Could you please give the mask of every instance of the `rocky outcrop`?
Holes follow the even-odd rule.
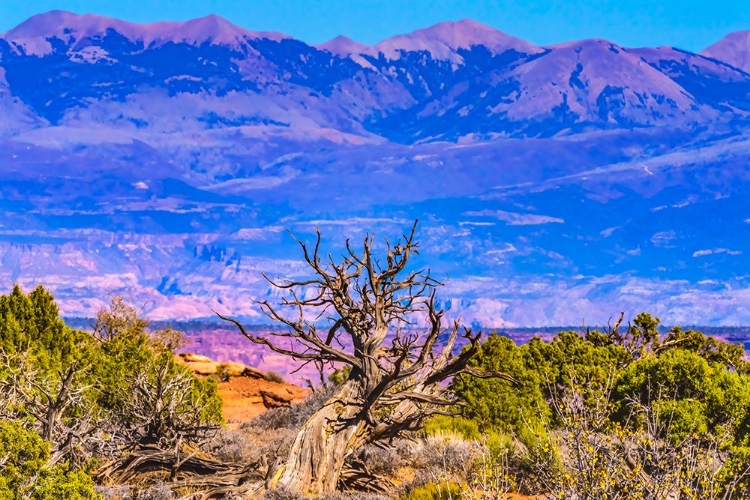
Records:
[[[214,361],[207,356],[191,353],[182,353],[177,356],[178,362],[184,365],[194,373],[201,376],[218,375],[222,378],[243,376],[258,379],[264,379],[265,375],[261,371],[238,362],[227,362],[221,363]]]
[[[268,387],[264,387],[259,390],[262,400],[264,406],[269,409],[290,406],[298,400],[300,396],[299,391],[300,388],[286,384],[275,384]]]
[[[230,424],[245,422],[253,418],[268,409],[291,406],[304,400],[308,391],[296,385],[268,380],[263,372],[239,362],[229,362],[219,363],[205,356],[192,353],[180,353],[176,358],[179,363],[185,366],[199,377],[216,376],[219,380],[219,394],[222,398],[224,419]]]

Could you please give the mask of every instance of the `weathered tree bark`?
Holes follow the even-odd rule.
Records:
[[[460,327],[456,320],[448,330],[443,328],[443,311],[437,306],[435,289],[441,284],[424,271],[407,271],[407,263],[419,245],[413,240],[417,223],[394,247],[385,241],[386,253],[381,260],[373,257],[373,236],[365,236],[362,252],[355,252],[347,241],[345,254],[341,263],[336,263],[331,255],[320,257],[320,232],[312,252],[300,241],[305,260],[313,272],[313,277],[306,280],[268,281],[275,287],[287,292],[291,296],[281,301],[291,314],[285,314],[265,300],[259,303],[269,318],[286,326],[289,331],[260,336],[249,333],[238,320],[218,315],[223,319],[234,323],[248,340],[306,363],[315,362],[321,370],[325,364],[348,365],[351,373],[336,395],[306,422],[296,437],[285,465],[270,480],[270,486],[280,485],[302,494],[321,494],[335,491],[346,459],[365,444],[394,438],[402,433],[419,429],[426,417],[436,414],[453,414],[448,410],[456,401],[445,397],[445,381],[460,373],[510,378],[502,373],[480,374],[466,365],[477,350],[480,336],[464,330],[468,344],[458,356],[453,355]],[[326,331],[318,332],[318,319],[327,315],[330,322]],[[414,326],[425,322],[426,330],[419,332]],[[442,333],[447,333],[447,341],[439,341]]]
[[[317,412],[306,422],[296,437],[289,454],[286,464],[280,472],[277,484],[298,492],[316,495],[336,490],[343,465],[354,444],[368,434],[367,423],[360,417],[361,409],[360,398],[361,390],[356,382],[350,380]]]

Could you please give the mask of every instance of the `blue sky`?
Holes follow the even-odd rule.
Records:
[[[309,43],[320,43],[342,33],[361,42],[371,44],[389,36],[410,31],[442,21],[471,18],[538,44],[546,44],[584,38],[599,37],[611,40],[625,46],[647,46],[670,45],[697,52],[732,31],[750,29],[750,0],[634,0],[626,1],[604,0],[466,0],[462,1],[432,0],[383,0],[377,1],[345,0],[151,0],[144,2],[129,0],[0,0],[0,32],[6,31],[32,15],[54,9],[68,10],[81,13],[91,12],[136,22],[147,22],[159,20],[183,20],[216,13],[248,29],[281,31]]]

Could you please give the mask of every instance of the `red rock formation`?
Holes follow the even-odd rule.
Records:
[[[308,395],[308,390],[292,384],[269,381],[261,371],[241,363],[234,362],[218,363],[205,356],[191,353],[177,354],[177,361],[185,366],[199,377],[216,376],[220,378],[219,387],[219,394],[224,401],[223,412],[225,420],[231,425],[248,421],[268,409],[289,406],[301,402]]]

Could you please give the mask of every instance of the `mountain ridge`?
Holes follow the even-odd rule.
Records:
[[[401,52],[429,52],[434,59],[450,60],[455,63],[463,62],[462,57],[457,52],[461,50],[470,50],[478,45],[484,47],[494,54],[498,55],[510,50],[526,54],[537,54],[545,50],[524,40],[504,33],[488,26],[469,19],[465,19],[454,22],[443,22],[409,33],[388,38],[378,43],[371,48],[370,55],[377,56],[382,53],[387,59],[398,59]]]
[[[66,11],[57,10],[42,14],[36,15],[0,36],[9,41],[13,42],[38,55],[46,54],[52,47],[45,47],[44,42],[53,37],[73,39],[79,43],[88,38],[100,37],[113,30],[134,42],[142,42],[146,48],[155,44],[171,42],[176,43],[185,42],[193,44],[210,43],[229,45],[236,45],[246,39],[265,38],[275,40],[290,38],[285,35],[273,32],[257,32],[244,29],[215,14],[183,22],[159,22],[144,24],[128,22],[93,14],[77,14]]]
[[[706,55],[726,62],[746,72],[750,73],[750,30],[743,30],[730,33],[714,44],[699,52],[702,55]]]
[[[165,89],[171,95],[207,92],[219,98],[238,92],[249,98],[266,101],[264,107],[290,110],[300,105],[284,97],[307,90],[323,94],[316,104],[324,115],[309,116],[310,108],[293,112],[321,127],[365,135],[372,133],[404,143],[472,137],[478,124],[482,134],[507,134],[520,137],[608,127],[653,126],[658,123],[692,126],[701,121],[732,120],[736,114],[713,96],[695,95],[673,76],[670,69],[606,40],[586,40],[542,48],[470,20],[440,23],[410,34],[394,36],[370,47],[343,38],[314,47],[280,34],[245,30],[215,15],[179,23],[165,22],[140,25],[93,15],[56,11],[35,16],[0,37],[0,54],[11,91],[42,118],[57,124],[81,102],[124,99],[151,87]],[[43,90],[37,76],[51,66],[29,56],[50,57],[56,53],[72,62],[64,73],[47,74],[47,80],[64,85],[63,75],[81,75],[74,92],[83,94],[74,99],[69,93]],[[681,80],[705,80],[704,73],[720,74],[716,45],[711,57],[700,62],[700,75],[687,66]],[[750,76],[743,71],[726,69],[719,77],[743,88],[750,84]],[[256,118],[263,123],[289,124],[300,121],[286,113]],[[443,130],[421,126],[436,109],[439,113],[433,123]],[[730,104],[739,111],[749,108],[744,98]],[[95,75],[85,69],[98,64]],[[156,61],[169,53],[167,64]]]
[[[342,38],[316,47],[283,35],[258,37],[217,17],[147,28],[106,20],[55,13],[0,39],[0,283],[51,286],[67,315],[89,316],[111,292],[129,295],[156,319],[208,317],[214,310],[259,322],[264,318],[249,298],[278,297],[260,274],[304,276],[295,244],[285,230],[309,241],[319,226],[331,248],[368,230],[393,237],[419,218],[425,264],[448,281],[443,293],[450,316],[478,326],[578,324],[582,315],[602,324],[620,308],[649,310],[671,324],[731,324],[750,322],[750,312],[737,306],[749,296],[750,234],[750,74],[718,59],[721,45],[708,56],[669,48],[628,48],[599,38],[540,48],[471,21],[444,23],[385,41],[385,53]],[[724,45],[735,60],[745,49]],[[144,33],[167,41],[146,43]]]
[[[98,29],[95,34],[103,34],[102,26],[116,28],[125,26],[131,29],[141,29],[148,32],[150,28],[168,27],[172,28],[187,27],[206,21],[215,22],[232,31],[240,30],[253,36],[271,35],[275,40],[293,38],[286,34],[273,31],[251,30],[232,23],[225,18],[215,14],[183,21],[161,21],[142,23],[120,20],[116,18],[92,13],[80,13],[57,9],[35,15],[3,33],[0,33],[1,38],[25,38],[57,34],[60,28],[71,27],[63,24],[75,21],[89,21]],[[408,33],[398,34],[386,38],[372,45],[357,43],[365,47],[372,47],[396,38],[420,37],[424,34],[437,34],[431,38],[440,38],[440,35],[457,29],[466,36],[467,31],[474,30],[522,41],[535,47],[553,48],[570,44],[579,43],[584,40],[571,40],[542,45],[536,45],[469,18],[454,21],[443,21],[428,27],[420,28]],[[750,28],[729,33],[713,44],[695,53],[701,54],[718,45],[723,41],[737,41],[745,44],[745,38],[750,37]],[[42,29],[45,33],[27,33]],[[350,38],[340,35],[334,38]],[[320,46],[332,40],[315,45]],[[454,49],[459,44],[454,43]]]

